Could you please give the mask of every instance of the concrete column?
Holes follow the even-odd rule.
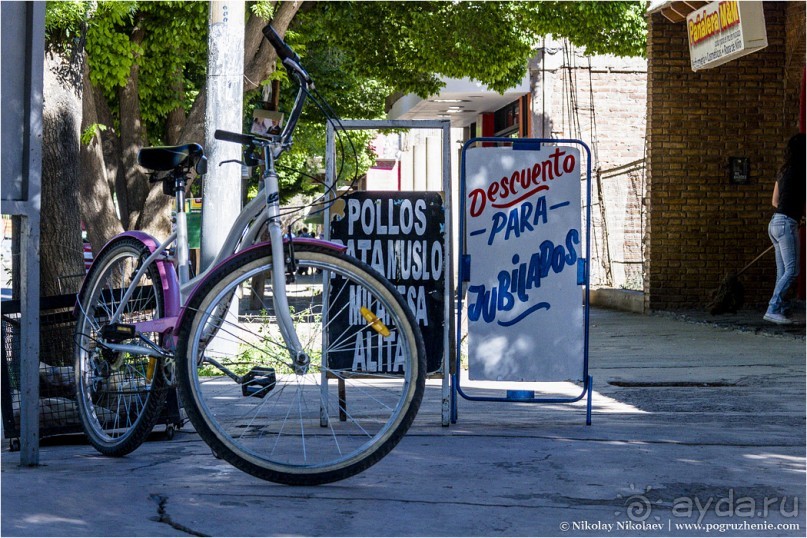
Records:
[[[426,191],[428,169],[427,168],[427,155],[425,143],[422,143],[422,139],[417,139],[418,143],[414,144],[412,148],[413,154],[413,187],[415,191]]]
[[[401,154],[399,165],[401,168],[400,173],[401,179],[400,184],[401,182],[400,190],[406,192],[414,190],[414,153],[411,147]]]
[[[241,168],[233,164],[219,166],[222,161],[241,158],[241,146],[233,143],[216,141],[212,136],[217,128],[241,133],[243,129],[243,93],[245,4],[243,0],[210,1],[209,34],[209,49],[205,122],[205,150],[209,160],[208,172],[203,185],[203,201],[201,232],[201,270],[206,269],[214,259],[241,209]]]
[[[430,191],[443,191],[443,175],[442,160],[443,142],[441,137],[435,136],[424,136],[426,148],[426,183],[425,190]]]
[[[39,397],[40,271],[40,246],[43,90],[43,70],[45,34],[45,5],[38,2],[1,2],[0,7],[0,54],[3,58],[5,75],[2,80],[2,126],[0,141],[3,151],[1,182],[2,186],[2,214],[19,216],[19,258],[14,277],[21,304],[18,353],[20,402],[20,465],[35,466],[39,464]]]

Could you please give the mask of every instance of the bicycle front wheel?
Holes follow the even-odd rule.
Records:
[[[402,298],[388,281],[364,263],[327,248],[300,244],[294,252],[300,275],[286,287],[289,310],[304,353],[293,358],[277,324],[272,281],[272,258],[269,246],[244,252],[214,271],[190,301],[179,329],[177,360],[180,390],[189,418],[213,452],[245,472],[269,481],[297,485],[315,485],[348,478],[378,462],[399,442],[415,418],[425,387],[425,352],[421,334]]]
[[[99,344],[101,329],[107,325],[116,309],[120,307],[122,312],[120,323],[129,324],[163,317],[164,299],[159,271],[155,265],[150,266],[128,300],[123,304],[124,295],[138,269],[150,253],[141,241],[131,237],[121,237],[113,240],[94,262],[79,300],[75,339],[75,374],[78,412],[86,435],[92,445],[101,453],[108,456],[122,456],[135,450],[146,438],[154,427],[166,397],[166,384],[161,359],[130,352],[112,352]],[[157,343],[160,335],[154,333],[143,335]],[[132,344],[139,343],[137,337],[119,342]]]

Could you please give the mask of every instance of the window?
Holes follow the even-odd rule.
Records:
[[[494,125],[495,135],[507,137],[518,136],[519,128],[519,110],[520,112],[519,99],[498,110],[494,114]]]

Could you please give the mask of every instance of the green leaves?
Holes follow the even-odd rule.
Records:
[[[317,4],[317,8],[294,21],[311,34],[326,37],[334,47],[342,49],[349,58],[348,67],[357,74],[375,79],[402,92],[414,92],[424,97],[437,92],[440,86],[439,77],[463,78],[470,77],[501,93],[519,82],[525,74],[528,60],[535,54],[534,48],[545,34],[566,37],[573,43],[587,48],[590,53],[610,53],[620,55],[644,55],[645,40],[644,2],[328,2]]]
[[[270,0],[259,0],[251,4],[250,10],[256,15],[267,21],[271,20],[274,14],[276,8],[277,2]]]
[[[88,126],[82,133],[80,139],[82,145],[89,145],[94,137],[101,134],[102,132],[106,131],[108,127],[103,124],[95,123]]]
[[[189,109],[192,103],[188,96],[195,96],[204,84],[207,58],[208,2],[180,2],[143,2],[140,6],[141,25],[144,33],[139,85],[142,115],[152,137],[157,138],[162,136],[164,120],[171,111],[180,107]]]
[[[593,54],[644,55],[646,33],[643,2],[505,2],[381,1],[377,2],[311,2],[298,12],[286,36],[316,81],[317,87],[339,116],[354,119],[377,119],[385,116],[385,97],[396,92],[413,92],[425,97],[439,91],[442,77],[474,79],[501,93],[521,80],[541,38],[547,34],[566,38]],[[208,2],[156,1],[48,1],[46,15],[46,33],[49,46],[67,48],[79,44],[85,31],[91,81],[103,90],[114,116],[118,114],[118,93],[137,67],[141,119],[147,128],[149,143],[161,144],[169,114],[181,107],[187,111],[204,87],[207,64]],[[300,124],[295,149],[285,159],[318,176],[316,158],[324,153],[323,117],[309,106]],[[345,174],[363,174],[374,159],[366,146],[370,133],[350,133],[359,154],[358,162],[347,156]],[[269,19],[278,7],[275,0],[250,1],[247,12]],[[288,113],[295,89],[285,78],[281,68],[271,76],[283,80],[281,105]],[[284,172],[283,180],[290,189],[309,189],[300,177]]]
[[[152,141],[159,142],[165,130],[163,123],[170,112],[179,107],[188,109],[204,83],[207,48],[207,2],[135,2],[101,1],[89,16],[87,22],[86,49],[90,70],[90,80],[101,89],[109,102],[113,111],[117,110],[117,89],[125,86],[132,74],[133,68],[138,67],[138,87],[141,114]],[[52,36],[65,40],[68,32],[75,32],[77,13],[88,14],[88,2],[48,2]]]
[[[139,45],[130,41],[136,2],[100,2],[88,23],[86,47],[90,69],[90,80],[102,89],[107,96],[112,96],[117,88],[125,85],[135,59],[135,55],[141,52]]]
[[[516,5],[519,16],[533,32],[567,38],[574,44],[586,48],[588,54],[613,54],[619,56],[644,56],[646,44],[646,23],[644,15],[647,2],[610,1],[606,2],[564,2],[533,2]]]
[[[51,1],[46,3],[45,35],[47,46],[63,51],[77,44],[83,31],[85,20],[88,18],[92,3],[84,1]]]

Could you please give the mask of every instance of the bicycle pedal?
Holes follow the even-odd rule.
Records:
[[[276,377],[274,368],[257,366],[251,369],[248,373],[243,376],[242,391],[243,396],[249,396],[261,398],[265,397],[276,385]]]
[[[136,337],[136,330],[134,325],[122,324],[110,324],[101,328],[100,335],[103,339],[109,342],[116,343]]]

